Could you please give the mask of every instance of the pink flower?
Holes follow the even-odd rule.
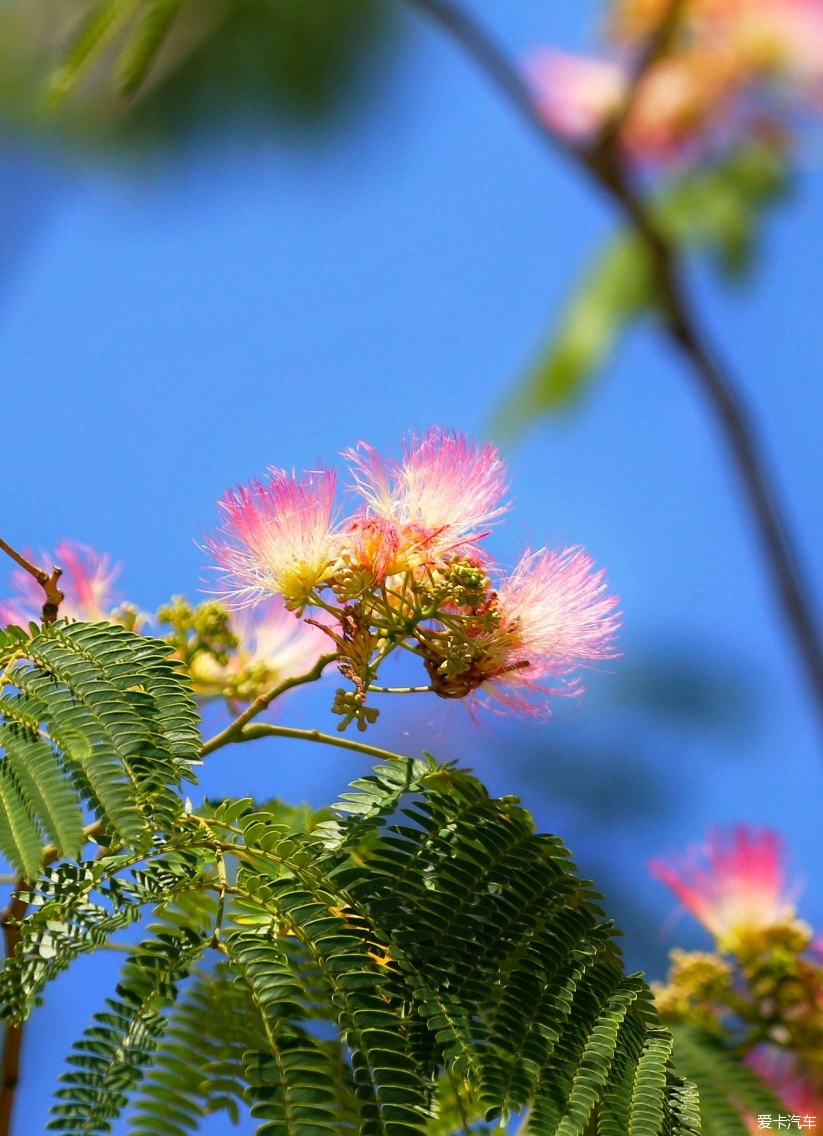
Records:
[[[287,609],[279,595],[268,598],[253,609],[245,608],[233,613],[231,625],[239,643],[226,664],[222,665],[211,655],[197,655],[190,667],[196,693],[203,697],[225,696],[248,702],[264,689],[269,689],[276,683],[284,679],[306,673],[329,648],[329,639],[320,628],[302,621]]]
[[[755,74],[787,79],[801,88],[816,88],[823,79],[823,8],[818,0],[749,0],[748,4],[742,4],[735,23],[735,41],[743,63]]]
[[[514,709],[536,712],[528,696],[536,692],[577,693],[582,689],[567,678],[572,672],[589,663],[616,657],[615,637],[620,624],[616,597],[608,595],[604,571],[594,571],[594,561],[583,549],[573,547],[557,552],[545,549],[524,555],[512,574],[500,584],[497,595],[500,625],[488,635],[479,667],[483,675],[482,689]],[[543,685],[546,681],[562,683],[560,690]]]
[[[713,140],[727,131],[737,87],[731,82],[728,52],[711,55],[683,52],[661,58],[648,72],[634,98],[632,109],[622,126],[620,138],[623,151],[636,160],[664,163],[700,155],[708,142],[708,129]],[[581,57],[546,48],[533,51],[526,61],[526,71],[534,89],[537,105],[545,121],[562,135],[576,141],[593,137],[626,97],[630,73],[626,64],[612,59]]]
[[[397,543],[394,571],[426,565],[446,556],[477,555],[476,543],[488,533],[488,528],[506,509],[501,500],[506,488],[506,468],[494,446],[479,447],[459,433],[433,427],[420,438],[412,436],[404,445],[401,460],[384,459],[371,447],[362,442],[344,455],[353,464],[357,490],[366,502],[365,508],[355,521],[360,530],[374,518],[395,531]]]
[[[777,1046],[765,1044],[752,1051],[746,1058],[746,1062],[754,1071],[773,1091],[786,1110],[802,1118],[823,1118],[823,1086],[817,1085],[811,1075],[803,1070],[794,1054]],[[753,1131],[758,1127],[756,1121],[750,1125]]]
[[[779,835],[771,829],[753,829],[740,824],[730,832],[712,831],[703,847],[691,849],[685,858],[672,861],[654,860],[649,867],[653,875],[671,888],[685,906],[716,938],[722,949],[733,949],[742,934],[791,924],[795,916],[794,898],[798,888],[787,884],[783,847]]]
[[[552,48],[546,47],[533,50],[526,58],[525,71],[536,93],[537,103],[546,122],[564,136],[575,140],[584,139],[594,134],[618,107],[626,93],[628,78],[627,68],[617,61],[575,55]]]
[[[91,622],[109,621],[119,601],[112,591],[112,586],[120,570],[119,566],[112,566],[107,555],[100,555],[84,545],[64,539],[56,547],[53,562],[65,569],[58,585],[65,595],[59,609],[60,618]],[[15,594],[13,599],[0,603],[0,623],[25,625],[30,621],[39,622],[44,598],[43,589],[24,569],[15,569],[10,575]],[[41,559],[43,565],[50,563],[45,553]]]
[[[217,536],[208,539],[208,545],[229,585],[229,593],[241,605],[271,594],[281,595],[288,609],[302,611],[313,591],[327,579],[337,557],[338,540],[331,522],[336,480],[334,471],[322,469],[305,473],[300,479],[272,466],[267,481],[256,480],[225,494],[218,504],[224,515],[223,525]]]

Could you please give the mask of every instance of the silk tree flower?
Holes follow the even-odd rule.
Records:
[[[137,619],[136,611],[128,606],[120,606],[120,601],[112,589],[121,568],[112,565],[108,556],[99,554],[87,546],[68,540],[63,540],[56,546],[53,561],[64,569],[59,585],[64,594],[59,610],[60,618],[90,622],[118,622],[133,628]],[[44,598],[40,585],[24,569],[15,569],[10,575],[15,594],[13,598],[0,602],[0,624],[15,623],[25,625],[30,621],[39,622]],[[44,554],[41,562],[46,563],[49,558]]]
[[[248,702],[285,679],[306,673],[328,649],[329,639],[319,627],[300,620],[286,608],[282,598],[274,595],[252,609],[244,608],[232,613],[231,628],[238,642],[224,664],[211,654],[198,652],[189,667],[196,695],[203,699],[222,697],[231,702]]]
[[[730,832],[718,830],[711,831],[704,846],[690,849],[685,857],[668,861],[657,859],[650,864],[651,873],[672,890],[684,906],[716,939],[721,950],[735,953],[751,936],[777,928],[787,928],[795,925],[797,885],[787,880],[784,851],[779,835],[771,829],[755,829],[740,824]]]
[[[758,1047],[746,1056],[746,1064],[771,1088],[786,1110],[803,1121],[823,1117],[823,1088],[807,1070],[803,1069],[795,1054],[775,1045],[766,1044]],[[757,1117],[748,1117],[749,1126],[752,1131],[762,1130]]]
[[[508,474],[496,448],[490,445],[479,447],[460,433],[434,427],[421,436],[407,438],[399,461],[384,458],[364,442],[343,454],[352,464],[357,492],[365,499],[365,507],[356,515],[350,528],[355,538],[348,550],[355,556],[362,550],[364,533],[370,543],[383,547],[378,570],[384,574],[430,565],[448,556],[478,555],[477,544],[507,507],[502,501]]]
[[[636,161],[664,163],[697,157],[702,151],[708,126],[713,137],[721,134],[733,117],[733,97],[736,92],[729,76],[731,68],[728,56],[699,57],[691,52],[664,57],[646,73],[620,134],[622,149]],[[542,116],[552,128],[573,141],[590,140],[620,106],[628,91],[631,70],[624,60],[577,56],[545,47],[531,52],[524,66]]]
[[[502,581],[486,608],[478,614],[478,632],[470,644],[472,651],[471,661],[463,670],[449,671],[448,659],[430,658],[426,663],[435,691],[442,696],[458,698],[477,690],[488,696],[487,705],[497,701],[506,709],[533,714],[545,713],[534,694],[577,694],[583,688],[569,676],[580,667],[616,656],[615,637],[620,624],[616,597],[608,595],[604,571],[594,571],[594,561],[583,549],[572,547],[558,552],[545,549],[524,555],[511,575]]]
[[[686,0],[665,54],[649,66],[632,97],[632,105],[620,130],[620,146],[629,157],[639,162],[688,164],[724,152],[738,140],[764,134],[776,141],[782,134],[781,123],[801,111],[823,109],[823,4],[818,0]],[[534,90],[536,105],[549,126],[573,141],[591,141],[626,96],[636,60],[670,10],[669,0],[621,0],[616,6],[609,31],[614,54],[607,58],[584,58],[547,48],[533,51],[526,58],[523,69]]]
[[[584,139],[593,135],[619,106],[627,91],[629,75],[627,67],[616,60],[576,55],[548,47],[533,50],[525,59],[525,72],[536,93],[539,107],[547,123],[564,136],[576,140]]]
[[[773,91],[779,96],[788,94],[818,102],[823,74],[823,7],[818,0],[687,0],[683,7],[672,51],[673,56],[688,54],[694,60],[697,71],[712,73],[721,61],[730,87],[751,92],[759,85],[785,84],[788,89]],[[611,22],[611,37],[626,53],[638,52],[666,16],[669,0],[618,0]]]
[[[334,471],[323,469],[307,472],[300,478],[271,466],[267,480],[256,479],[225,494],[218,504],[223,514],[223,524],[217,535],[208,539],[207,544],[224,576],[228,595],[240,606],[270,595],[280,595],[289,610],[302,612],[315,590],[329,578],[337,558],[339,540],[333,525],[333,509],[336,480]]]

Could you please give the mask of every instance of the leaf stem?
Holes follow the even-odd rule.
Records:
[[[338,735],[327,734],[315,729],[304,729],[269,723],[257,723],[245,727],[233,741],[248,741],[266,737],[283,737],[323,744],[355,751],[387,761],[409,760],[403,755]]]
[[[247,723],[267,708],[274,700],[287,691],[301,685],[316,681],[321,677],[325,668],[338,657],[337,651],[322,655],[311,670],[301,675],[288,678],[269,691],[255,699],[246,710],[224,729],[204,744],[201,753],[204,757],[222,747],[240,739],[240,735]]]

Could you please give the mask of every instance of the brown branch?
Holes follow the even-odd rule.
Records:
[[[405,0],[410,5],[435,20],[474,61],[528,123],[555,152],[560,151],[584,169],[600,189],[610,197],[643,242],[653,274],[664,331],[686,362],[707,400],[743,486],[773,588],[807,674],[821,720],[823,716],[823,648],[811,596],[787,522],[771,480],[745,400],[708,345],[684,290],[675,246],[656,225],[639,193],[634,189],[616,153],[598,141],[591,147],[578,147],[564,139],[541,118],[527,84],[482,27],[451,0]]]
[[[29,561],[0,537],[0,549],[4,552],[39,583],[45,594],[45,599],[42,609],[42,623],[51,625],[57,618],[59,607],[64,598],[64,593],[58,588],[58,583],[63,571],[61,567],[53,566],[50,574]]]
[[[13,1112],[16,1091],[20,1076],[20,1061],[25,1022],[13,1025],[5,1025],[2,1050],[0,1058],[0,1136],[11,1136]],[[2,929],[5,959],[9,958],[21,940],[18,922],[24,918],[28,907],[20,894],[28,881],[18,876],[10,901],[0,914],[0,925]],[[44,847],[41,865],[43,869],[58,858],[58,850],[54,845]],[[97,822],[86,827],[84,833],[86,842],[103,831],[101,823]]]
[[[0,1060],[0,1136],[10,1136],[12,1129],[12,1117],[16,1091],[20,1073],[20,1058],[25,1023],[13,1024],[5,1024],[2,1053]],[[21,938],[19,930],[14,921],[23,918],[28,906],[18,897],[17,888],[24,886],[24,881],[18,880],[14,895],[0,917],[2,927],[4,947],[4,958],[10,958]]]
[[[625,95],[614,112],[607,118],[600,131],[597,145],[605,151],[609,152],[616,146],[621,131],[635,109],[645,78],[657,63],[668,54],[684,8],[684,0],[670,0],[657,26],[647,38],[634,65]]]

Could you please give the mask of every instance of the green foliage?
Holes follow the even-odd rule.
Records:
[[[194,929],[169,931],[161,928],[156,939],[145,941],[128,960],[117,988],[117,998],[108,1000],[106,1011],[94,1015],[94,1025],[87,1029],[68,1059],[71,1069],[59,1078],[64,1087],[58,1090],[48,1129],[76,1135],[109,1132],[111,1119],[117,1117],[128,1100],[128,1095],[141,1078],[166,1024],[162,1009],[176,998],[178,984],[205,949],[206,943]]]
[[[134,1136],[183,1136],[196,1131],[203,1116],[223,1111],[234,1124],[247,1110],[244,1099],[245,1079],[244,1052],[250,1047],[259,1051],[267,1044],[247,985],[237,978],[225,962],[221,962],[209,973],[199,973],[172,1010],[164,1036],[157,1048],[136,1100],[129,1127]]]
[[[45,986],[79,957],[150,915],[149,937],[131,951],[115,993],[75,1046],[56,1098],[50,1129],[70,1134],[109,1132],[137,1093],[130,1125],[136,1136],[186,1136],[211,1112],[235,1120],[247,1106],[264,1136],[438,1136],[527,1113],[531,1136],[683,1136],[699,1131],[692,1087],[677,1076],[671,1062],[671,1035],[661,1029],[641,975],[624,975],[613,929],[558,838],[536,833],[530,816],[513,797],[493,799],[475,778],[451,765],[399,759],[356,781],[331,813],[248,801],[208,802],[198,813],[182,806],[175,789],[199,752],[190,697],[159,644],[116,627],[74,624],[28,635],[13,629],[2,639],[8,692],[2,700],[8,730],[43,743],[57,763],[44,778],[29,760],[41,804],[36,807],[13,763],[8,768],[38,839],[57,825],[57,781],[94,806],[103,823],[96,857],[78,861],[77,829],[66,829],[75,842],[18,894],[27,909],[18,926],[19,940],[0,977],[0,1017],[18,1023],[40,1002]],[[124,798],[106,789],[115,769]]]
[[[50,0],[27,0],[27,4],[0,7],[0,114],[21,124],[52,132],[63,132],[90,143],[142,143],[215,126],[240,108],[310,121],[330,117],[351,89],[351,77],[361,56],[382,43],[385,11],[383,0],[218,0],[69,0],[56,14]],[[51,115],[42,115],[44,97]]]
[[[647,252],[637,236],[621,235],[605,249],[567,304],[553,337],[528,375],[508,398],[499,418],[502,429],[515,432],[534,419],[563,409],[579,398],[596,374],[607,364],[621,335],[644,314],[655,311],[657,299]],[[670,186],[652,208],[661,230],[682,250],[708,253],[723,276],[730,278],[741,276],[749,266],[763,210],[786,191],[786,174],[781,155],[765,142],[754,142],[715,167],[692,173]]]
[[[746,1114],[750,1116],[767,1115],[777,1116],[785,1111],[777,1098],[760,1079],[715,1037],[685,1026],[674,1026],[670,1028],[674,1038],[674,1054],[678,1067],[696,1086],[699,1093],[703,1136],[748,1136],[750,1129],[744,1118]]]
[[[51,77],[48,92],[48,100],[51,106],[55,107],[72,93],[86,73],[139,4],[139,0],[99,0],[84,19],[72,40],[61,64]]]
[[[58,624],[29,636],[15,628],[0,634],[0,662],[5,668],[0,697],[0,850],[26,879],[34,878],[42,861],[44,840],[52,842],[58,857],[77,859],[84,841],[82,806],[87,804],[104,825],[109,838],[124,846],[147,849],[156,830],[168,831],[182,805],[177,790],[183,780],[193,780],[192,767],[199,758],[198,716],[185,679],[170,663],[167,646],[110,624]]]
[[[192,893],[200,899],[199,908],[209,905],[202,892],[208,881],[208,863],[185,849],[156,855],[146,867],[135,867],[141,853],[113,856],[80,864],[67,863],[48,869],[31,888],[17,893],[30,909],[19,927],[19,941],[0,974],[0,1017],[15,1022],[22,1021],[39,1002],[42,989],[80,955],[90,953],[107,943],[112,935],[138,921],[147,907],[165,906],[182,895]],[[189,910],[185,925],[198,921],[199,910]]]
[[[138,25],[121,54],[117,66],[117,79],[122,93],[129,95],[137,91],[145,79],[151,67],[186,0],[147,0],[143,7]]]

